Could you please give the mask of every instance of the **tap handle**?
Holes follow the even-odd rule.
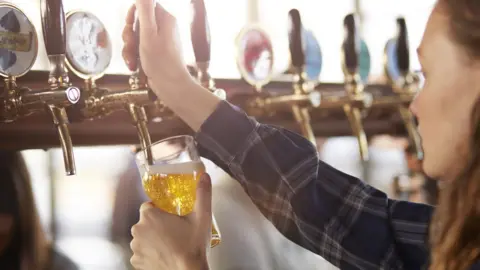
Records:
[[[138,13],[137,11],[135,16],[136,18],[133,27],[135,43],[135,48],[136,64],[135,70],[136,70],[140,69],[141,65],[140,60],[140,45],[139,47],[140,41],[140,22],[138,18]]]
[[[398,60],[397,58],[399,71],[403,74],[401,75],[405,75],[409,72],[410,64],[409,51],[409,47],[408,34],[405,19],[401,17],[397,19],[397,45],[396,47]]]
[[[293,9],[289,11],[289,20],[290,24],[289,33],[289,46],[291,58],[291,62],[294,68],[301,69],[305,64],[305,54],[303,41],[301,16],[297,9]]]
[[[361,43],[360,36],[357,29],[358,25],[356,16],[353,14],[349,14],[344,18],[344,22],[345,38],[342,47],[345,69],[349,74],[357,74],[359,67],[359,56],[361,47]]]
[[[144,72],[142,68],[140,54],[140,22],[138,16],[138,10],[135,15],[135,19],[134,23],[133,28],[135,43],[135,48],[136,66],[134,67],[134,71],[130,79],[130,85],[131,89],[136,89],[144,87],[148,87],[147,83],[147,79]]]
[[[41,0],[41,8],[42,26],[45,45],[46,51],[49,56],[54,55],[64,55],[66,50],[66,27],[65,14],[62,2],[62,0]]]
[[[208,62],[210,61],[211,49],[211,42],[209,25],[204,0],[191,0],[191,5],[193,12],[193,16],[191,24],[191,40],[194,53],[195,57],[197,63]]]

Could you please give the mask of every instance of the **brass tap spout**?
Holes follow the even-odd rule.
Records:
[[[363,110],[371,106],[372,98],[364,92],[364,86],[360,78],[359,71],[359,57],[361,40],[357,28],[356,15],[350,14],[344,18],[345,38],[342,46],[343,58],[343,69],[345,76],[345,86],[347,95],[351,100],[362,101],[365,102],[348,102],[343,107],[352,129],[353,134],[357,137],[361,159],[366,162],[369,159],[368,142],[363,126],[362,119]]]
[[[136,128],[139,139],[147,161],[151,161],[150,165],[153,164],[153,155],[150,147],[152,143],[151,140],[147,125],[148,120],[146,114],[144,107],[135,105],[134,103],[130,103],[127,105],[127,109],[131,117]]]

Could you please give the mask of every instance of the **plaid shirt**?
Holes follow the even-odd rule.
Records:
[[[321,256],[341,269],[422,269],[428,264],[428,226],[433,210],[431,206],[389,199],[385,193],[375,189],[356,178],[341,172],[319,160],[316,148],[306,139],[295,133],[281,128],[259,123],[246,115],[243,111],[227,102],[222,102],[216,110],[203,125],[196,137],[201,155],[212,161],[238,180],[252,200],[260,210],[282,234],[295,243]]]

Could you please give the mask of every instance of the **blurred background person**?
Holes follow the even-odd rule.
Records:
[[[75,270],[79,268],[68,258],[57,251],[50,244],[41,226],[33,196],[29,174],[21,153],[12,151],[0,151],[0,269],[5,270]]]

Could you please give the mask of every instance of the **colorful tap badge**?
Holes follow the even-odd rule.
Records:
[[[397,82],[401,76],[400,70],[398,66],[398,61],[397,50],[396,52],[397,46],[396,39],[390,39],[387,43],[386,47],[385,48],[386,58],[387,56],[386,69],[387,75],[393,82]]]
[[[318,81],[321,72],[322,66],[322,54],[320,46],[317,40],[312,31],[308,30],[304,30],[304,39],[306,44],[305,49],[305,55],[306,65],[305,70],[308,81]]]
[[[10,4],[4,3],[0,3],[0,74],[4,76],[20,76],[27,72],[31,68],[35,61],[37,54],[38,45],[35,28],[26,15],[21,10]]]
[[[88,12],[77,11],[72,13],[67,14],[66,25],[66,31],[67,35],[66,40],[66,49],[67,63],[75,74],[82,77],[92,77],[100,75],[105,71],[110,63],[112,56],[112,45],[108,33],[99,18]]]
[[[370,71],[370,64],[371,66],[370,59],[370,55],[368,47],[365,41],[361,40],[360,54],[359,57],[359,74],[361,79],[364,84],[368,83],[368,79]]]
[[[268,80],[271,75],[273,63],[273,51],[271,42],[268,36],[260,29],[251,28],[243,32],[240,36],[239,44],[240,50],[239,54],[240,60],[238,64],[241,69],[245,79],[253,84]]]

